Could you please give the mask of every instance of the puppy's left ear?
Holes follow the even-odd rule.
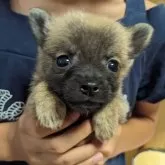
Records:
[[[38,8],[32,8],[31,10],[30,8],[29,17],[28,15],[30,26],[31,24],[31,28],[35,38],[36,39],[38,44],[40,45],[38,46],[42,46],[44,42],[48,32],[48,25],[51,17],[45,10]]]
[[[144,23],[139,23],[135,25],[130,28],[131,33],[132,53],[130,55],[132,59],[136,58],[136,56],[146,48],[149,44],[151,40],[153,35],[153,31],[154,31],[152,27],[152,26],[148,25],[150,24]]]

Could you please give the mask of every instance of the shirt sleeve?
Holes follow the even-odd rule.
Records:
[[[164,99],[165,99],[165,43],[158,47],[156,42],[152,46],[151,44],[152,49],[149,50],[146,55],[144,63],[145,67],[144,73],[141,81],[140,86],[138,91],[137,100],[144,100],[149,102],[154,103],[158,102]]]

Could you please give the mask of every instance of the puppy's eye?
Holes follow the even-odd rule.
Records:
[[[65,67],[69,65],[70,64],[70,60],[68,56],[66,55],[62,55],[58,57],[57,56],[56,62],[58,67]]]
[[[108,63],[108,69],[112,71],[113,72],[117,72],[119,68],[119,62],[117,60],[113,59],[111,59]]]

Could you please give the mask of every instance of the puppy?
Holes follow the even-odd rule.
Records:
[[[127,122],[127,114],[129,111],[129,105],[122,92],[123,79],[128,73],[135,59],[143,49],[147,47],[152,37],[153,29],[150,25],[142,23],[129,27],[125,27],[118,22],[113,21],[108,18],[99,16],[93,14],[77,11],[73,12],[69,12],[62,16],[57,17],[39,8],[34,8],[30,10],[29,17],[30,24],[35,38],[38,45],[38,53],[36,67],[32,80],[29,97],[26,106],[33,111],[34,115],[40,122],[42,126],[53,129],[60,129],[67,114],[73,111],[79,112],[82,115],[88,116],[92,115],[93,126],[96,138],[101,141],[108,140],[114,135],[119,124]]]

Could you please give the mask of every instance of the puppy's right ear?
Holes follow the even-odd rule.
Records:
[[[154,31],[153,27],[150,25],[146,23],[139,23],[135,25],[134,25],[130,28],[131,32],[131,37],[132,35],[131,39],[132,45],[133,50],[130,57],[134,59],[141,52],[149,45],[152,39],[152,38]]]
[[[30,10],[28,18],[29,16],[29,22],[31,26],[32,31],[37,42],[39,46],[42,46],[45,40],[46,36],[48,32],[48,25],[51,17],[45,10],[38,8],[34,8],[30,9]]]

